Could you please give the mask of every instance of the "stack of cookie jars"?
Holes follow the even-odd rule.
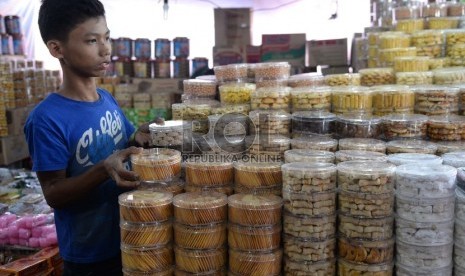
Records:
[[[282,165],[283,179],[283,195],[285,212],[283,216],[284,230],[283,242],[284,252],[284,270],[287,275],[333,275],[336,271],[335,253],[336,249],[336,165],[329,163],[314,163],[295,162]]]
[[[278,196],[274,195],[235,194],[228,197],[228,216],[229,220],[228,233],[229,257],[229,275],[235,275],[244,276],[248,275],[267,276],[280,275],[281,271],[282,253],[281,243],[282,227],[282,198]]]
[[[208,192],[193,192],[176,195],[173,199],[174,213],[174,247],[176,270],[176,275],[199,275],[203,273],[212,273],[212,275],[223,275],[227,261],[227,196],[221,193],[210,191]]]
[[[146,275],[150,274],[163,275],[172,275],[173,269],[172,230],[172,220],[173,210],[172,201],[173,197],[172,193],[166,192],[158,192],[146,190],[136,190],[119,195],[121,243],[121,250],[123,271],[125,275]]]
[[[368,274],[373,275],[391,275],[393,270],[394,241],[393,234],[394,206],[394,191],[395,165],[384,162],[368,161],[347,161],[337,164],[338,204],[339,209],[338,232],[338,275]]]
[[[454,261],[453,265],[454,267],[455,275],[465,275],[465,210],[465,167],[461,167],[457,169],[457,182],[455,209],[455,220],[454,243],[454,253],[453,257]]]
[[[398,275],[420,274],[425,275],[452,275],[452,262],[454,219],[455,185],[457,171],[454,167],[446,165],[424,165],[416,163],[410,163],[396,167],[396,221],[395,225],[396,239],[396,270]]]

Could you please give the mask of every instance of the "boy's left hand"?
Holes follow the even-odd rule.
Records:
[[[142,124],[138,129],[135,134],[134,139],[137,144],[145,148],[151,147],[153,146],[150,132],[149,128],[149,124],[156,123],[160,125],[164,125],[164,119],[159,117],[153,121]]]

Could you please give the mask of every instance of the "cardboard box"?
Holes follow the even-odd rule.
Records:
[[[182,91],[182,81],[185,79],[177,78],[154,79],[140,78],[133,78],[132,83],[138,87],[137,92],[148,92],[150,93],[155,92],[178,92]]]
[[[260,62],[261,52],[261,46],[246,45],[246,62],[249,63],[258,63]]]
[[[21,160],[25,159],[29,157],[28,146],[24,134],[20,135],[16,135],[8,136],[0,138],[0,165],[8,165]]]
[[[245,51],[244,47],[237,46],[229,47],[219,47],[215,46],[214,48],[213,46],[213,62],[214,66],[231,64],[240,63],[245,63],[246,61]]]
[[[43,259],[39,259],[31,258],[25,257],[27,258],[22,258],[4,265],[0,266],[0,272],[15,273],[12,275],[19,276],[30,276],[45,275],[50,270],[47,263],[47,260]]]
[[[23,135],[23,129],[27,119],[29,115],[33,108],[33,106],[29,106],[27,107],[23,107],[12,109],[7,110],[6,113],[8,128],[8,134],[11,135]]]
[[[262,35],[261,56],[261,62],[278,61],[288,61],[292,66],[297,67],[305,67],[305,59],[306,35],[303,33],[298,33],[296,34],[268,34]]]
[[[310,66],[324,65],[337,66],[349,65],[348,58],[347,38],[342,39],[318,40],[312,40],[307,42],[308,60],[309,67]]]
[[[251,23],[251,12],[250,8],[230,8],[228,9],[218,8],[214,9],[215,35],[215,46],[221,47],[238,45],[239,46],[245,46],[251,44],[251,33],[250,29]]]

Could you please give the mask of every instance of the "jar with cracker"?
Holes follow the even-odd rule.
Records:
[[[359,86],[360,84],[360,74],[356,73],[347,73],[343,74],[333,74],[327,75],[323,78],[325,78],[325,84],[329,86],[348,86],[350,85],[355,86]]]
[[[454,219],[442,221],[430,222],[422,222],[407,220],[396,216],[396,240],[404,242],[410,244],[414,244],[423,245],[427,244],[432,246],[437,245],[449,244],[454,241]]]
[[[440,57],[438,58],[433,58],[429,60],[429,69],[432,70],[439,69],[447,67],[450,67],[451,63],[451,59],[448,57]]]
[[[465,140],[460,140],[462,141],[437,141],[435,142],[437,146],[437,150],[436,154],[440,156],[445,153],[457,151],[465,151]]]
[[[341,115],[336,119],[335,128],[335,136],[341,139],[344,138],[372,138],[377,139],[381,138],[382,132],[382,121],[380,117],[369,115],[371,114],[348,114],[346,115]]]
[[[334,133],[334,123],[336,119],[336,115],[332,113],[325,111],[297,111],[292,114],[292,133],[297,133],[313,135],[322,135],[331,137]]]
[[[426,135],[428,118],[426,115],[416,114],[394,114],[383,117],[383,136],[386,140],[407,139],[422,139],[426,138]]]
[[[230,113],[222,115],[208,115],[209,125],[209,129],[208,136],[213,137],[220,138],[234,136],[242,136],[248,134],[249,126],[249,119],[246,115],[234,113]]]
[[[258,136],[252,135],[254,136],[247,136],[245,139],[245,144],[247,153],[254,156],[262,156],[267,157],[267,156],[279,158],[284,157],[284,152],[290,149],[290,138],[280,135],[256,135]]]
[[[317,241],[321,241],[329,239],[334,238],[336,234],[336,215],[325,216],[321,217],[313,217],[309,216],[295,215],[285,212],[283,215],[283,230],[285,234],[298,238],[302,238]]]
[[[300,87],[294,88],[290,91],[291,95],[291,102],[293,111],[306,111],[323,110],[330,111],[331,107],[331,97],[332,91],[329,86],[324,86],[314,87],[309,86],[305,87]]]
[[[316,262],[330,260],[335,257],[336,247],[336,240],[335,238],[319,241],[308,239],[302,238],[298,238],[285,234],[283,237],[283,245],[284,255],[289,258],[298,261],[303,261]],[[301,253],[305,252],[305,254]]]
[[[403,196],[400,194],[396,194],[396,212],[397,216],[413,221],[431,222],[449,220],[454,218],[455,195],[450,196],[442,198],[413,198],[410,196]]]
[[[291,114],[283,111],[259,110],[254,110],[249,113],[249,117],[252,123],[249,126],[249,130],[251,134],[268,134],[272,135],[277,134],[288,136],[290,135],[291,127]]]
[[[290,109],[291,98],[290,93],[291,88],[287,87],[267,87],[265,88],[261,88],[254,91],[251,96],[251,106],[252,110],[276,110],[289,111]]]
[[[453,242],[442,245],[429,245],[425,244],[417,245],[406,243],[397,239],[396,244],[396,265],[406,266],[412,268],[411,270],[415,269],[415,275],[420,270],[426,271],[427,275],[432,275],[430,271],[436,271],[441,268],[449,267],[448,272],[439,275],[451,275],[451,268],[453,246]]]
[[[336,212],[336,193],[334,189],[333,191],[329,191],[314,193],[302,193],[298,192],[284,191],[282,196],[284,201],[284,210],[292,214],[297,215],[301,215],[318,217],[334,215]]]
[[[444,51],[445,41],[445,37],[444,33],[440,30],[425,30],[423,31],[416,32],[412,34],[412,46],[416,47],[418,56],[439,57],[443,55]]]
[[[363,69],[359,70],[359,72],[361,80],[361,85],[366,86],[370,86],[388,84],[394,84],[395,82],[395,76],[393,68],[389,67],[385,67],[387,68],[371,68]]]
[[[263,79],[261,80],[256,82],[256,89],[262,88],[273,87],[287,87],[288,85],[288,79]]]
[[[394,59],[394,70],[397,72],[421,72],[428,71],[429,69],[429,57],[422,57],[419,56],[415,57],[398,57]]]
[[[372,86],[373,100],[373,114],[381,116],[396,113],[413,113],[414,105],[414,99],[415,99],[413,91],[411,91],[409,87],[404,85],[383,85],[379,86]]]
[[[303,137],[298,137],[291,139],[290,144],[291,142],[291,148],[294,149],[301,149],[322,150],[332,152],[336,152],[338,145],[338,140],[330,137],[322,136],[301,136]]]
[[[285,257],[283,265],[284,265],[284,271],[285,275],[299,275],[303,276],[308,275],[336,275],[336,261],[335,259],[319,262],[298,261]]]
[[[447,16],[461,16],[465,15],[465,4],[461,3],[448,3],[446,4],[447,8]]]
[[[191,135],[191,127],[189,123],[178,120],[168,120],[162,125],[154,123],[150,124],[149,127],[151,137],[153,146],[158,147],[165,147],[175,149],[181,151],[184,142],[189,142]]]
[[[216,79],[220,85],[221,84],[228,82],[246,82],[248,79],[248,68],[247,64],[227,64],[229,65],[214,66],[213,68]]]
[[[338,237],[338,253],[340,259],[357,263],[367,264],[371,265],[378,264],[389,263],[393,261],[394,253],[394,247],[395,239],[391,238],[386,240],[361,240],[351,239],[343,237]]]
[[[372,111],[373,95],[369,87],[355,86],[342,86],[340,87],[334,87],[332,93],[332,111],[336,114],[353,113],[357,112],[362,113],[371,113]]]
[[[382,65],[386,67],[392,67],[394,63],[394,59],[397,57],[412,56],[417,56],[417,48],[415,47],[403,47],[401,48],[394,48],[380,49],[379,52],[379,60]]]
[[[347,161],[366,161],[383,162],[387,162],[387,158],[386,154],[379,152],[372,151],[358,150],[340,150],[335,153],[335,162],[336,164]]]
[[[394,233],[394,216],[390,216],[378,218],[365,218],[350,216],[339,214],[338,217],[338,234],[341,236],[346,237],[350,239],[361,240],[386,240],[392,238]]]
[[[191,95],[191,96],[200,97],[215,98],[217,90],[217,83],[213,81],[202,80],[194,79],[188,79],[183,81],[183,88],[184,94]]]
[[[452,67],[437,69],[433,70],[433,83],[436,84],[441,85],[460,84],[465,82],[465,67],[461,67],[459,66],[457,67]]]
[[[433,84],[433,72],[431,71],[427,71],[423,72],[396,72],[396,84],[401,85],[428,85]]]
[[[431,116],[429,118],[427,132],[428,137],[432,140],[443,141],[454,141],[465,140],[465,117],[457,115],[453,115]]]
[[[256,65],[254,69],[255,73],[255,82],[259,82],[263,80],[268,80],[285,79],[289,78],[291,66],[288,62],[263,62],[265,63],[260,63]]]
[[[430,268],[422,269],[422,268],[406,266],[402,264],[398,263],[397,262],[395,266],[397,275],[448,275],[452,275],[452,272],[454,269],[455,273],[461,273],[458,275],[462,275],[465,271],[463,272],[455,264],[451,263],[448,265],[444,267],[434,268]]]
[[[399,5],[395,6],[392,10],[394,20],[398,21],[399,20],[409,19],[416,18],[420,18],[421,16],[421,10],[419,6],[408,4],[410,5]]]
[[[288,86],[292,88],[301,87],[324,86],[325,84],[325,79],[323,75],[316,73],[303,73],[301,74],[291,75],[288,79]]]
[[[142,153],[131,155],[131,162],[132,170],[138,174],[141,181],[150,183],[171,181],[179,178],[181,171],[181,151],[165,148],[152,148],[150,149],[144,149]]]
[[[379,152],[384,154],[386,150],[386,145],[384,141],[378,139],[368,138],[342,138],[344,139],[339,139],[339,150],[353,150],[368,151]]]
[[[415,94],[415,113],[427,115],[441,115],[454,114],[458,113],[459,107],[459,95],[460,89],[454,87],[438,85],[433,85],[429,86],[415,86],[411,87]]]
[[[233,104],[235,105],[227,104],[221,104],[217,106],[213,106],[211,109],[211,114],[214,115],[222,115],[230,113],[239,113],[244,115],[248,115],[251,109],[250,104],[251,103],[248,103],[244,104]]]
[[[405,164],[416,163],[424,165],[441,165],[443,161],[441,157],[438,156],[433,154],[413,153],[395,153],[397,154],[392,154],[388,155],[388,162],[396,165],[397,166],[403,165]]]
[[[452,29],[444,31],[446,39],[446,45],[449,46],[465,43],[465,30],[463,29]]]
[[[225,104],[246,104],[250,103],[251,96],[253,92],[254,92],[256,88],[255,84],[251,83],[228,83],[219,86],[220,103]]]
[[[458,152],[454,152],[446,153],[442,155],[443,163],[444,165],[448,165],[452,166],[456,168],[465,167],[465,151],[456,151]]]
[[[322,192],[334,190],[336,187],[336,167],[334,164],[326,163],[307,163],[297,162],[295,163],[287,163],[282,166],[283,180],[283,191],[306,193]]]
[[[302,149],[293,149],[285,151],[284,155],[285,163],[299,162],[318,163],[334,163],[335,154],[333,152],[320,150]]]
[[[340,191],[338,194],[338,199],[339,213],[344,215],[349,216],[364,218],[379,218],[391,216],[394,214],[394,192],[377,194],[369,193],[352,192],[344,191]],[[355,161],[346,161],[349,162],[357,162]]]
[[[386,143],[386,154],[403,153],[419,153],[432,154],[436,154],[437,146],[434,142],[422,140],[415,140],[408,139],[404,140],[396,140],[390,141]]]

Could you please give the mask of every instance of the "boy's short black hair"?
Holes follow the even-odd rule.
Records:
[[[90,18],[93,18],[101,16],[105,16],[105,10],[103,4],[98,0],[42,0],[42,4],[39,11],[39,15],[38,24],[42,38],[45,43],[52,39],[56,39],[60,41],[67,41],[68,35],[74,27]]]

